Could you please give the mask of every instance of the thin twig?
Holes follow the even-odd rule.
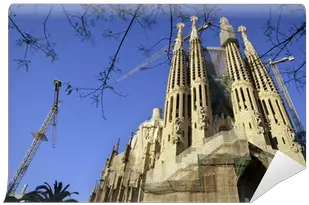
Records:
[[[170,30],[169,39],[169,43],[167,52],[167,56],[169,60],[170,62],[171,60],[169,55],[171,44],[172,39],[173,23],[173,18],[172,11],[172,7],[171,3],[169,7],[170,21]]]
[[[96,89],[92,89],[93,91],[84,95],[81,96],[84,98],[93,95],[92,98],[93,100],[94,98],[94,102],[98,102],[98,97],[100,97],[100,99],[102,116],[106,121],[106,118],[104,112],[103,100],[104,90],[107,89],[111,90],[111,91],[120,96],[124,96],[124,95],[117,93],[114,89],[114,88],[108,85],[107,82],[110,78],[109,77],[111,73],[114,69],[116,61],[117,61],[118,55],[127,36],[133,24],[136,19],[136,17],[140,8],[140,5],[139,5],[134,14],[122,38],[117,49],[115,54],[111,60],[110,66],[105,71],[100,74],[104,76],[98,80],[101,81],[101,85],[97,88]],[[86,90],[86,88],[71,88],[67,91],[70,92],[74,89],[77,90]],[[87,88],[87,90],[92,90],[88,88]],[[100,92],[97,94],[95,93]]]

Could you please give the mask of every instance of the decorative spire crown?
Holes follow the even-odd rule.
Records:
[[[182,41],[183,39],[183,29],[185,25],[183,24],[185,23],[181,23],[181,22],[177,24],[178,31],[177,38],[178,39]]]
[[[244,33],[245,33],[247,29],[246,28],[246,27],[242,25],[238,27],[238,31]]]
[[[221,17],[219,23],[220,21],[220,29],[221,27],[220,36],[220,41],[222,46],[224,46],[228,43],[232,41],[237,42],[236,35],[235,35],[233,27],[230,25],[228,19],[225,17]]]
[[[114,152],[118,152],[120,142],[120,138],[118,138],[118,140],[114,150],[116,151]]]
[[[191,15],[191,20],[193,23],[194,25],[195,23],[198,19],[198,17],[194,15],[192,17]]]
[[[181,48],[182,46],[183,48],[183,29],[185,25],[184,24],[180,22],[180,23],[177,24],[178,31],[176,41],[175,39],[176,43],[175,41],[174,51],[175,51]]]
[[[245,26],[242,25],[238,27],[238,31],[241,32],[242,36],[245,41],[245,38],[248,42],[248,36],[247,38],[246,30],[247,30]]]
[[[227,18],[225,17],[221,17],[219,23],[221,23],[221,25],[229,25],[229,22]]]
[[[190,38],[190,40],[196,39],[198,38],[198,34],[197,23],[198,17],[196,16],[191,16],[192,26],[192,30]]]
[[[252,44],[248,39],[248,37],[246,33],[247,30],[245,26],[242,25],[238,27],[238,31],[241,32],[242,37],[244,42],[245,48],[245,54],[248,55],[256,52]]]

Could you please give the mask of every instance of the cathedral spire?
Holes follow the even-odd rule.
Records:
[[[220,40],[222,47],[223,47],[227,46],[225,45],[231,42],[235,42],[238,47],[238,42],[236,38],[236,36],[233,28],[229,23],[228,19],[225,17],[221,17],[220,20],[220,26],[221,30],[220,35]]]
[[[245,130],[249,141],[254,144],[260,147],[264,148],[271,143],[268,140],[266,143],[264,135],[265,129],[263,118],[261,118],[261,110],[258,104],[253,84],[249,73],[246,68],[239,49],[238,44],[235,33],[233,27],[229,23],[228,19],[223,16],[220,20],[220,26],[221,30],[220,35],[220,39],[222,47],[224,47],[226,54],[226,58],[227,72],[232,82],[231,87],[231,98],[233,106],[234,117],[235,121],[235,127],[240,128]]]
[[[286,110],[275,84],[263,62],[251,43],[248,39],[246,32],[246,27],[241,26],[237,29],[242,33],[242,37],[245,45],[245,53],[247,58],[248,66],[254,81],[255,87],[257,92],[258,102],[260,106],[261,113],[266,123],[269,140],[270,144],[273,149],[277,149],[286,154],[295,160],[304,165],[305,163],[304,159],[301,153],[298,149],[298,145],[293,142],[295,132],[294,134],[292,127],[292,124],[289,118],[287,110]]]
[[[199,146],[201,142],[203,142],[204,138],[211,136],[212,129],[211,128],[212,118],[212,114],[210,98],[210,92],[208,80],[207,75],[207,70],[204,52],[203,47],[198,36],[197,21],[199,17],[193,16],[191,17],[192,25],[192,30],[190,38],[189,60],[190,78],[190,87],[192,98],[190,97],[191,104],[189,109],[191,110],[190,114],[191,122],[190,131],[190,136],[194,136],[192,139],[192,146],[195,147]],[[192,135],[191,134],[192,129]]]
[[[116,145],[114,151],[118,153],[119,146],[120,142],[120,138],[119,137]]]
[[[174,48],[174,53],[177,50],[181,49],[183,46],[183,29],[185,25],[182,23],[178,23],[177,25],[178,31],[176,40]]]
[[[164,126],[162,132],[161,154],[160,155],[161,161],[164,161],[173,158],[184,150],[188,147],[188,138],[189,133],[188,129],[190,122],[187,111],[189,106],[190,92],[190,77],[189,70],[187,66],[186,52],[184,46],[183,33],[184,23],[177,23],[178,33],[175,42],[174,49],[167,86],[166,92],[165,105]],[[154,112],[155,119],[159,118],[160,114],[159,109]]]
[[[200,38],[198,36],[198,32],[197,23],[196,23],[198,19],[198,17],[196,16],[191,16],[192,26],[192,30],[190,38],[190,40],[196,39]]]
[[[246,30],[247,30],[245,26],[242,25],[238,27],[238,31],[241,32],[242,38],[244,42],[245,48],[245,53],[247,57],[249,55],[247,54],[252,54],[256,52],[252,44],[248,39],[246,32]]]

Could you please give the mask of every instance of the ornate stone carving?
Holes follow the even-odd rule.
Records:
[[[261,126],[257,126],[257,133],[260,134],[264,134],[264,128]]]
[[[200,128],[201,130],[206,129],[209,127],[209,119],[207,111],[207,108],[203,107],[200,107],[200,120],[201,118]]]
[[[258,111],[254,110],[254,116],[256,120],[257,126],[262,126],[262,120],[261,115]]]
[[[292,134],[290,135],[294,135],[294,131],[292,127],[289,125],[287,125],[286,128],[287,133]]]
[[[146,140],[149,140],[150,130],[151,129],[147,129],[145,137]]]
[[[183,124],[183,119],[184,121],[183,117],[181,118],[176,118],[174,126],[174,134],[172,140],[172,142],[177,144],[183,142],[183,133],[184,129]]]
[[[294,142],[293,142],[291,146],[291,150],[296,153],[297,153],[301,151],[301,147],[298,143]]]
[[[247,111],[249,111],[249,109],[245,102],[244,103],[244,109]]]
[[[185,86],[181,85],[180,86],[176,86],[172,92],[173,94],[176,93],[176,94],[180,92],[185,93],[191,92],[190,91],[190,89]]]
[[[271,98],[271,97],[279,99],[277,98],[280,98],[281,99],[279,94],[275,91],[269,91],[261,90],[261,92],[259,92],[259,96],[261,99],[265,99],[266,100]]]
[[[254,110],[254,117],[256,121],[257,130],[257,134],[264,134],[265,131],[263,126],[262,119],[261,115],[258,111]]]
[[[233,82],[231,88],[232,86],[232,90],[236,89],[234,88],[245,87],[252,88],[252,86],[249,82],[245,81],[235,81]]]
[[[241,105],[238,106],[239,111],[243,110],[242,109]]]
[[[155,160],[158,160],[160,157],[160,153],[158,151],[155,155]]]

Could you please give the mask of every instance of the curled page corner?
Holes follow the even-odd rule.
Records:
[[[251,202],[253,202],[276,185],[283,181],[300,172],[306,169],[307,168],[297,162],[286,155],[279,151],[277,151],[271,163],[256,190],[250,201]]]

